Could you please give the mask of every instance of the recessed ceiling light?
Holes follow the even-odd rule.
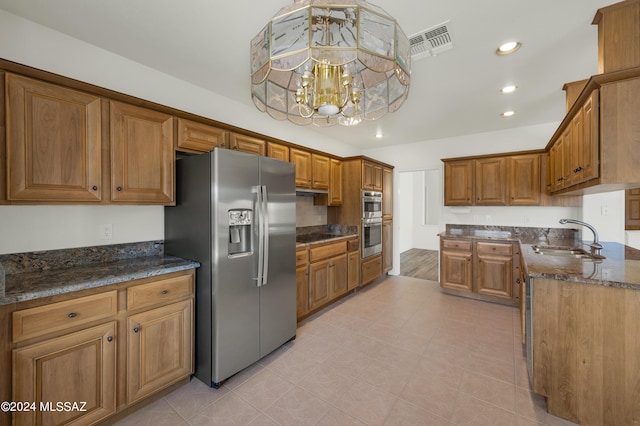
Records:
[[[379,139],[383,138],[382,132],[380,131],[377,132],[375,137]]]
[[[506,55],[512,53],[516,51],[521,47],[521,43],[515,41],[511,41],[504,44],[499,47],[495,52],[499,55]]]
[[[512,93],[517,89],[517,86],[513,85],[509,85],[504,87],[499,91],[503,94],[507,94]]]
[[[515,113],[515,111],[509,110],[511,111],[506,111],[501,114],[502,117],[510,117],[514,115]]]

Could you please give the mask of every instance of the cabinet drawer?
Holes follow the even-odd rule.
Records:
[[[335,256],[346,253],[347,245],[347,241],[341,241],[336,243],[326,245],[318,247],[314,247],[310,248],[309,253],[310,261],[313,262],[322,259]]]
[[[347,241],[347,249],[349,252],[358,251],[359,247],[359,241],[356,237],[356,239],[352,239]]]
[[[472,241],[462,240],[449,240],[446,239],[442,240],[442,247],[445,249],[452,249],[470,251],[472,250]]]
[[[478,242],[476,247],[478,252],[484,254],[491,253],[508,255],[512,255],[512,244],[482,242]]]
[[[75,299],[13,312],[13,341],[16,342],[39,336],[116,315],[117,311],[117,290],[107,292]]]
[[[307,248],[302,250],[297,250],[296,253],[296,266],[298,267],[303,266],[307,264],[309,260],[309,256]]]
[[[127,289],[127,309],[132,310],[167,302],[188,296],[193,294],[193,282],[192,275],[190,274],[156,281],[146,284],[131,287]]]
[[[361,274],[362,280],[362,284],[366,284],[381,276],[382,274],[382,257],[378,255],[379,256],[362,261],[361,268],[362,269]]]

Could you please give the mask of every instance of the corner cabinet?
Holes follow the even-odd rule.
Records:
[[[173,119],[170,115],[124,103],[110,101],[110,132],[112,179],[111,186],[111,200],[115,202],[132,203],[169,204],[174,202],[174,168]]]
[[[101,99],[97,96],[25,77],[7,73],[5,77],[7,126],[6,136],[7,152],[7,199],[11,201],[35,201],[97,203],[106,195],[103,187]]]

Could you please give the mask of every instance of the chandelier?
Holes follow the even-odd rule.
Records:
[[[408,39],[395,20],[382,9],[363,0],[294,0],[293,4],[282,8],[251,41],[251,92],[253,101],[258,109],[279,120],[287,119],[295,124],[324,126],[357,124],[363,120],[375,120],[399,108],[407,97],[410,83],[410,45]]]

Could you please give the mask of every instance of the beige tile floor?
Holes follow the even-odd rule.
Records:
[[[513,308],[442,294],[436,282],[406,277],[387,277],[300,323],[296,339],[228,380],[219,390],[213,390],[194,378],[190,383],[120,421],[117,425],[297,425],[568,425],[572,423],[546,413],[544,398],[531,393],[522,349],[518,311]]]

